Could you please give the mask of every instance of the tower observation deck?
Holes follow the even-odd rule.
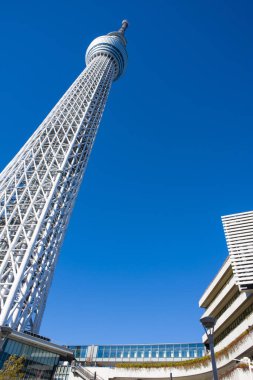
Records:
[[[0,175],[0,325],[5,325],[19,331],[29,331],[38,333],[59,252],[85,170],[112,83],[124,73],[127,63],[126,40],[124,34],[129,22],[124,20],[119,30],[97,38],[89,46],[86,53],[86,67],[27,142]]]

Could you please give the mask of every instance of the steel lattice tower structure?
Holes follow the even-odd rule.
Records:
[[[70,216],[87,164],[110,89],[113,81],[119,78],[125,70],[127,62],[126,41],[124,34],[128,24],[124,19],[119,30],[97,38],[89,46],[86,53],[86,67],[27,142],[0,175],[0,326],[5,325],[19,331],[29,331],[38,333],[59,252]]]

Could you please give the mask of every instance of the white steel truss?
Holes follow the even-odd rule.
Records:
[[[0,175],[0,325],[7,325],[19,331],[30,331],[38,333],[59,252],[70,216],[84,173],[110,89],[113,80],[121,74],[126,64],[126,58],[124,32],[128,24],[124,21],[122,27],[118,32],[110,33],[112,37],[106,36],[100,37],[92,42],[87,52],[86,59],[88,65],[19,152]]]

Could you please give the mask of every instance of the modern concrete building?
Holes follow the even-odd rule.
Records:
[[[216,320],[214,335],[216,358],[220,378],[230,380],[253,380],[253,371],[250,375],[251,366],[250,362],[253,357],[253,294],[250,287],[252,275],[251,242],[253,238],[253,212],[249,212],[222,217],[228,247],[229,255],[219,271],[200,299],[199,306],[205,309],[203,316],[213,316]],[[72,367],[59,367],[54,379],[65,380],[79,377],[87,380],[91,380],[95,373],[98,380],[112,380],[141,379],[146,380],[174,378],[180,380],[186,379],[193,380],[212,380],[212,375],[210,359],[205,357],[206,353],[205,348],[209,346],[205,333],[202,338],[203,344],[175,344],[100,346],[70,346],[74,353],[77,363]],[[146,363],[157,364],[161,368],[145,368]],[[128,368],[118,368],[122,363],[131,363]],[[162,367],[164,362],[170,363],[170,368]],[[188,365],[181,366],[183,360],[188,360]],[[134,363],[139,363],[138,368],[131,368]],[[235,263],[232,261],[236,255]]]
[[[26,359],[26,379],[40,379],[69,380],[76,379],[95,380],[120,380],[133,379],[152,380],[156,379],[201,380],[212,380],[211,362],[208,356],[208,344],[207,337],[204,333],[201,343],[154,344],[146,345],[142,344],[134,345],[94,345],[62,347],[53,344],[43,337],[11,331],[11,335],[3,337],[3,351],[1,357],[0,368],[5,359],[11,354],[24,355]],[[245,286],[245,278],[252,276],[249,254],[243,259],[245,247],[240,255],[240,248],[236,244],[242,244],[246,247],[250,247],[252,233],[242,234],[243,224],[247,224],[246,228],[248,232],[253,212],[222,217],[230,254],[217,274],[200,299],[199,306],[204,309],[203,317],[212,315],[216,320],[214,335],[216,358],[220,379],[229,380],[252,380],[251,367],[250,363],[253,357],[253,294],[249,286]],[[243,267],[243,285],[238,278],[238,264],[236,268],[232,263],[231,254],[231,239],[233,239],[233,254],[238,251],[237,258]]]
[[[253,290],[253,211],[248,212],[236,214],[225,216],[222,219],[228,247],[230,259],[234,275],[235,281],[241,291],[249,291]]]
[[[252,253],[253,231],[253,212],[248,212],[225,216],[222,219],[229,253],[228,257],[218,273],[206,290],[200,300],[199,306],[206,309],[203,316],[213,316],[217,320],[214,334],[216,351],[223,349],[229,345],[242,334],[250,330],[253,323],[253,295],[251,287],[253,276],[253,257]],[[245,353],[253,355],[253,350]],[[202,340],[207,343],[205,335]]]

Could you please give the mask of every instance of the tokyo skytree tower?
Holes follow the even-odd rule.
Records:
[[[89,45],[86,54],[86,67],[27,142],[0,175],[0,326],[5,325],[19,331],[39,332],[40,325],[59,252],[74,203],[84,174],[100,121],[112,83],[124,73],[127,62],[126,41],[124,34],[129,22],[124,20],[119,30],[97,38]]]

